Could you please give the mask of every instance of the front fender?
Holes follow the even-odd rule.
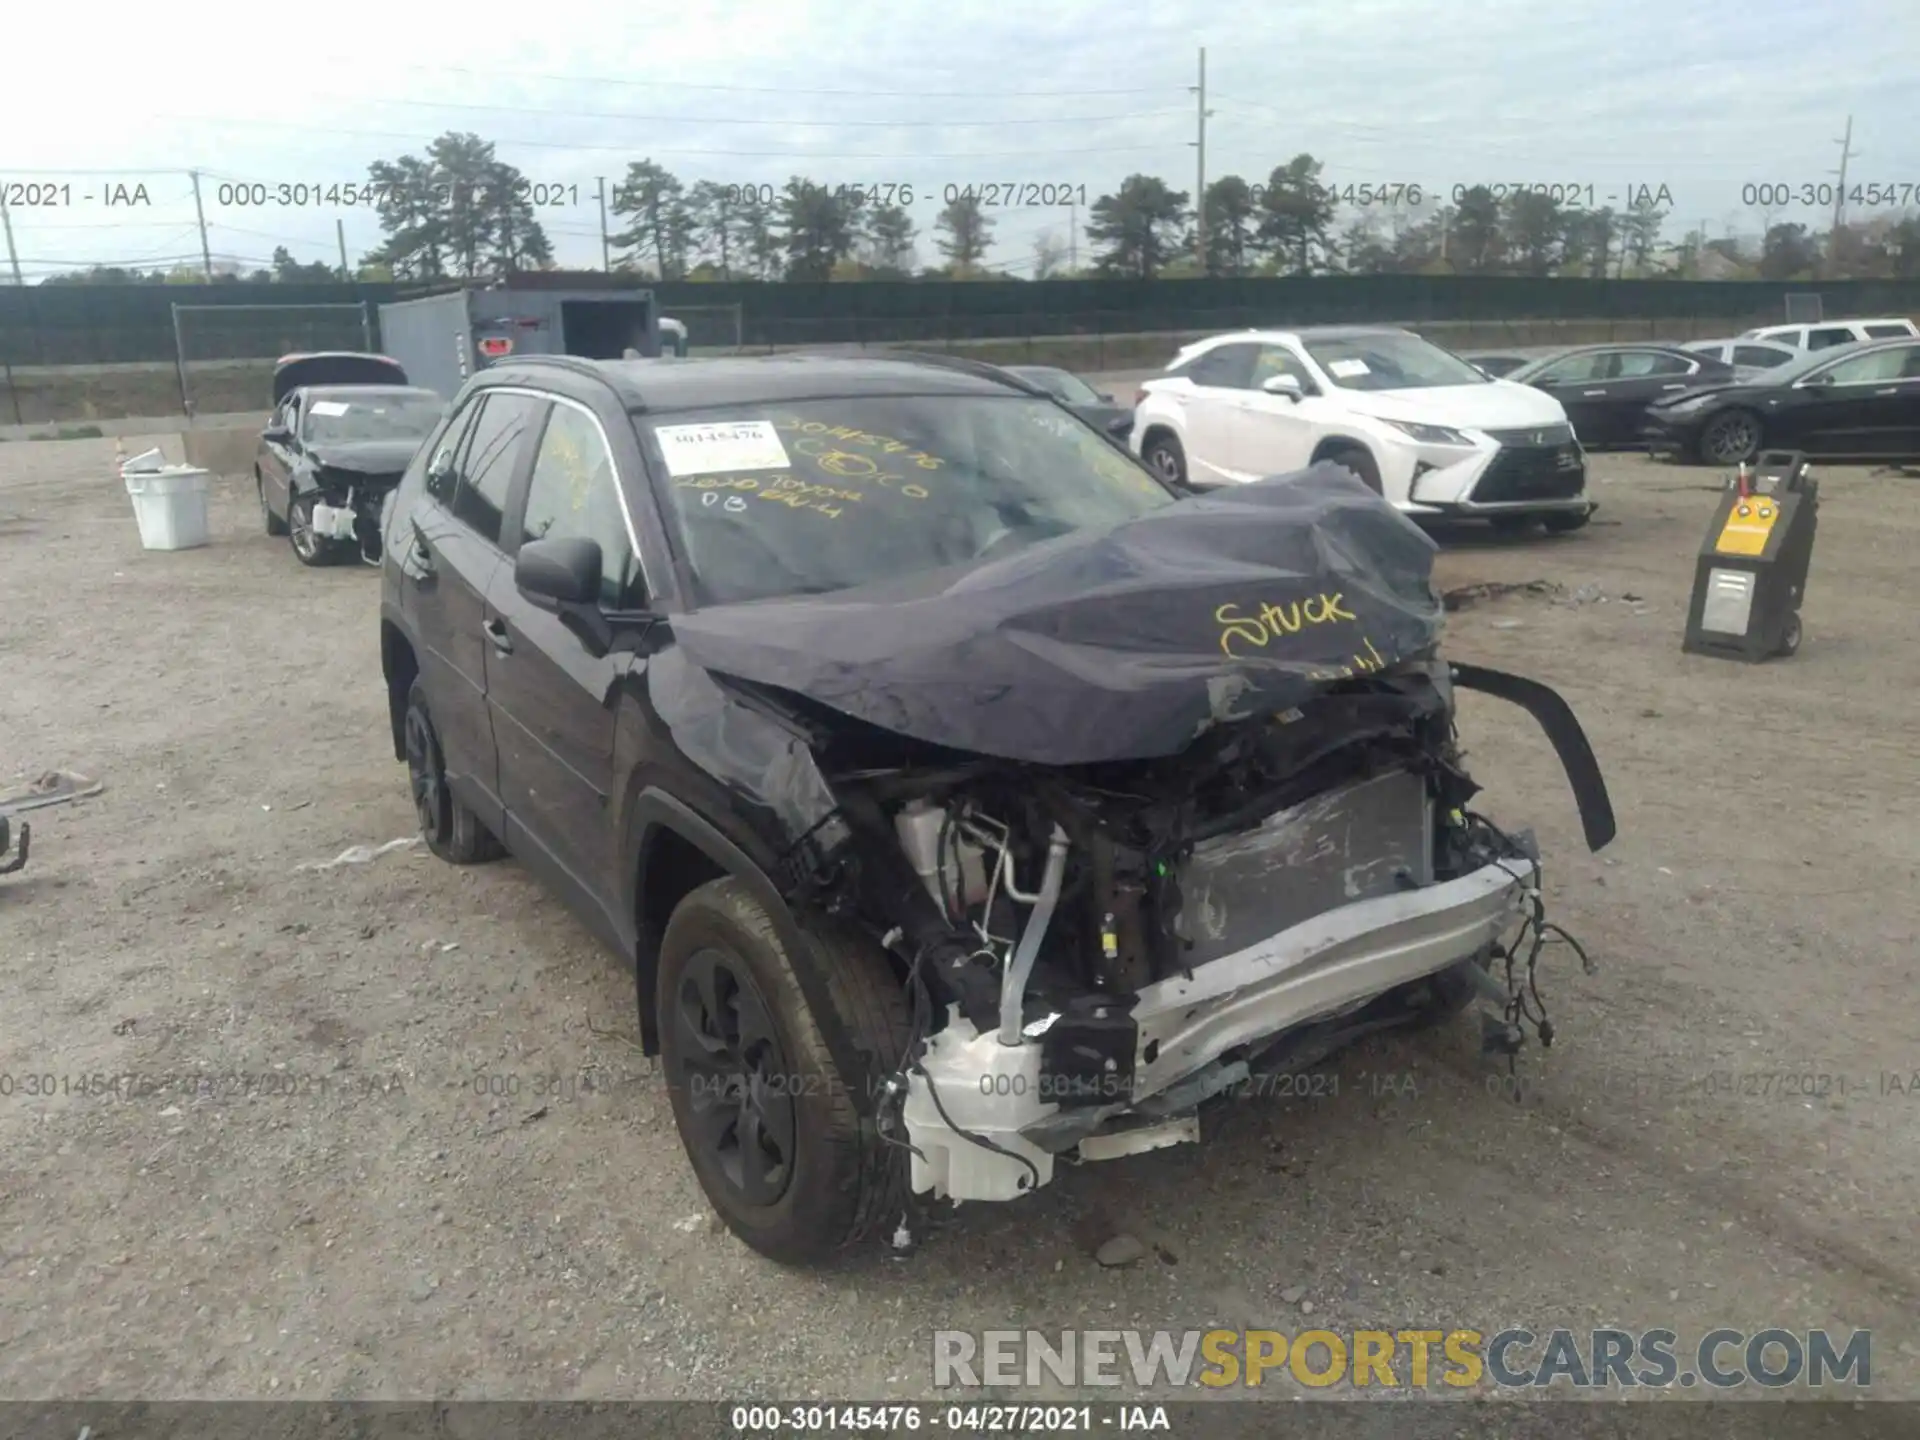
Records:
[[[1502,698],[1528,711],[1539,723],[1553,747],[1570,782],[1581,817],[1585,838],[1591,851],[1598,852],[1615,838],[1617,827],[1606,784],[1588,740],[1569,704],[1556,692],[1540,682],[1478,666],[1451,661],[1449,666],[1454,685]]]

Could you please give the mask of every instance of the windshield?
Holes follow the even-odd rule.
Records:
[[[1492,383],[1486,375],[1465,361],[1416,336],[1404,333],[1381,333],[1338,338],[1303,338],[1306,350],[1335,386],[1352,390],[1385,391]]]
[[[1110,526],[1174,503],[1176,498],[1133,459],[1049,400],[1012,396],[871,397],[732,407],[642,421],[666,463],[665,506],[701,603],[716,604],[839,590],[1005,555],[1083,527]]]
[[[443,413],[443,402],[433,393],[370,392],[362,395],[348,392],[322,392],[309,396],[304,427],[306,440],[317,445],[362,442],[421,440],[433,429]]]
[[[1036,368],[1016,368],[1014,372],[1029,381],[1040,386],[1065,403],[1072,404],[1100,403],[1099,394],[1091,387],[1074,375],[1058,369],[1040,367]]]

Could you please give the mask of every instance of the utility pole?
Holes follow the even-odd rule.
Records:
[[[1844,137],[1838,142],[1842,149],[1834,207],[1832,229],[1830,233],[1826,268],[1829,278],[1834,278],[1837,267],[1837,249],[1840,231],[1843,223],[1848,164],[1850,159],[1855,157],[1850,145],[1853,116],[1848,115]]]
[[[1069,273],[1077,278],[1079,270],[1077,256],[1077,201],[1069,200],[1070,219],[1069,224]]]
[[[200,240],[203,256],[203,269],[206,280],[211,284],[213,277],[206,225],[204,216],[198,170],[190,171],[192,182]]]
[[[0,198],[0,227],[4,227],[5,236],[14,286],[23,286],[24,283],[11,228],[10,214],[3,198]]]
[[[603,255],[603,269],[611,274],[610,249],[607,227],[607,218],[605,184],[605,177],[598,177],[599,228]]]
[[[348,262],[346,246],[344,236],[344,226],[343,219],[336,217],[336,232],[342,280],[351,282],[352,274]]]
[[[1196,258],[1201,276],[1207,274],[1207,218],[1205,206],[1206,184],[1206,122],[1210,112],[1206,109],[1206,50],[1201,46],[1198,58],[1198,85],[1194,87],[1197,98],[1197,173],[1195,202],[1196,224]]]

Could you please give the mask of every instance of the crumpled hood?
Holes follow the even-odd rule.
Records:
[[[821,596],[713,607],[674,617],[672,633],[687,658],[709,671],[791,691],[843,713],[924,742],[1011,760],[1065,766],[1176,754],[1214,723],[1295,705],[1332,681],[1377,670],[1428,651],[1438,638],[1442,610],[1430,584],[1433,541],[1338,465],[1325,464],[1184,501],[1113,528],[1077,532],[986,564]]]
[[[327,469],[381,477],[397,477],[408,465],[419,448],[419,441],[360,441],[312,445],[306,452],[315,462]]]

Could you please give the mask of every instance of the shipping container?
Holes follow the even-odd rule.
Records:
[[[552,291],[505,288],[459,290],[380,306],[382,350],[402,363],[412,381],[451,398],[476,370],[513,356],[567,354],[592,359],[620,359],[630,351],[649,358],[662,354],[658,312],[651,289]]]

